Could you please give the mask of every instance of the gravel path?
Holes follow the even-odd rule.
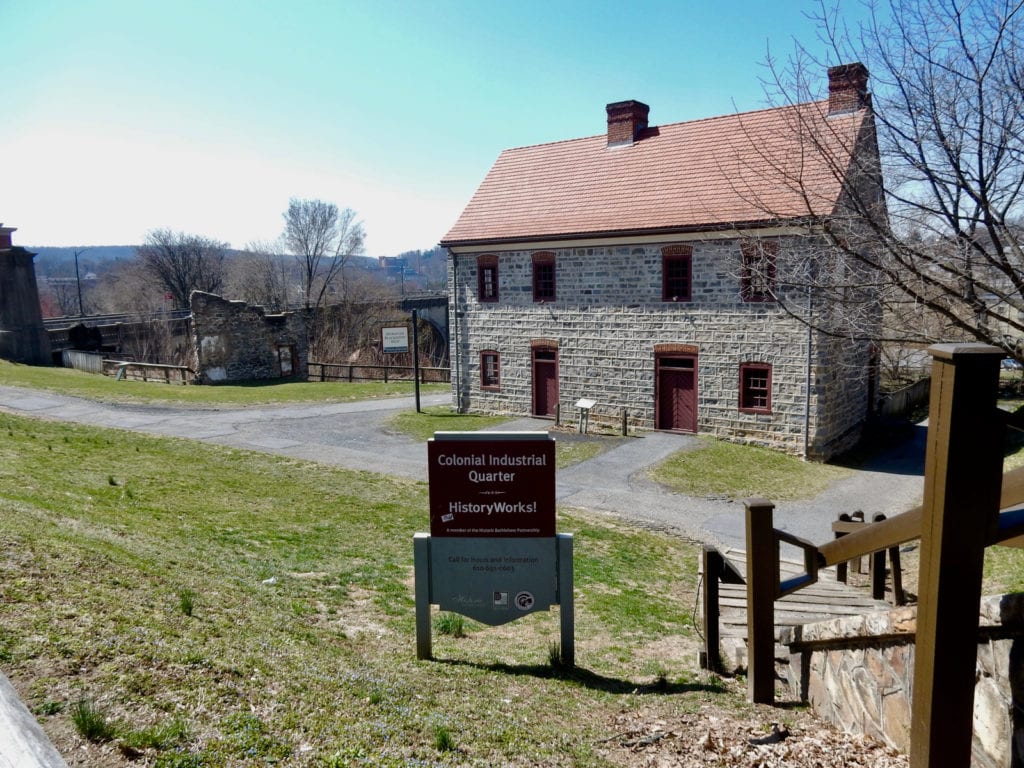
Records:
[[[414,408],[412,397],[336,404],[302,404],[240,408],[206,408],[111,404],[21,388],[0,386],[0,410],[38,417],[203,441],[426,481],[426,444],[386,431],[385,424],[393,413]],[[594,458],[558,472],[557,497],[562,504],[618,516],[713,544],[743,547],[744,536],[743,504],[723,499],[693,497],[670,493],[648,479],[646,469],[675,451],[696,447],[692,436],[649,431],[636,438],[617,441],[615,446]],[[894,514],[921,502],[925,427],[916,427],[910,439],[895,445],[868,468],[838,482],[813,500],[778,503],[775,526],[817,543],[830,537],[830,525],[839,512],[862,509],[868,519],[876,513]],[[500,430],[549,430],[550,420],[515,419],[499,426]],[[422,396],[422,405],[438,405],[451,402],[448,394]]]

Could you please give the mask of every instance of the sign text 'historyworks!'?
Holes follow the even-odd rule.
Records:
[[[555,443],[546,433],[500,433],[490,438],[486,433],[452,433],[438,432],[428,444],[428,469],[430,493],[430,534],[434,537],[553,537],[555,533]]]

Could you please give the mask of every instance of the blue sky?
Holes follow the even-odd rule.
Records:
[[[366,227],[368,256],[432,247],[451,226],[501,149],[603,133],[606,103],[634,98],[649,104],[654,125],[764,107],[765,54],[789,55],[795,38],[814,46],[813,2],[742,0],[725,3],[649,0],[606,2],[414,0],[0,0],[0,30],[5,42],[0,64],[0,222],[17,228],[16,245],[137,244],[151,228],[168,228],[219,238],[236,247],[278,236],[289,197],[320,198],[355,210]]]

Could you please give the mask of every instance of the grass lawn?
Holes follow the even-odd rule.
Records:
[[[448,406],[423,407],[420,413],[409,411],[398,414],[390,420],[390,427],[396,431],[402,432],[419,441],[425,441],[433,437],[434,433],[440,431],[475,431],[498,425],[509,420],[508,416],[490,416],[479,414],[459,414]]]
[[[414,395],[414,383],[410,381],[330,382],[258,381],[241,384],[207,385],[184,385],[136,381],[117,381],[110,377],[59,367],[27,366],[0,360],[0,385],[28,387],[109,402],[147,402],[223,406],[235,406],[314,402],[342,402],[386,397],[409,396]],[[421,394],[450,392],[449,384],[421,384]]]
[[[450,764],[607,766],[617,764],[602,746],[623,711],[641,708],[657,717],[714,706],[741,713],[750,710],[736,684],[697,672],[693,616],[698,548],[691,543],[571,510],[560,510],[559,530],[575,533],[577,671],[564,674],[549,666],[549,644],[560,635],[557,609],[494,629],[468,623],[467,638],[435,633],[433,662],[415,660],[411,536],[428,525],[426,485],[227,448],[0,414],[0,663],[71,765],[106,766],[382,766]]]
[[[650,471],[653,479],[676,492],[699,497],[718,496],[736,499],[758,496],[779,500],[812,498],[834,482],[850,475],[852,470],[837,466],[804,461],[799,458],[763,448],[726,442],[709,438],[701,438],[701,448],[675,453]]]

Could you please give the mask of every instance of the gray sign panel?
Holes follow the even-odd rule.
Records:
[[[503,624],[558,603],[557,590],[557,551],[555,538],[510,538],[434,537],[431,542],[432,601],[443,610],[456,612],[491,626]]]

